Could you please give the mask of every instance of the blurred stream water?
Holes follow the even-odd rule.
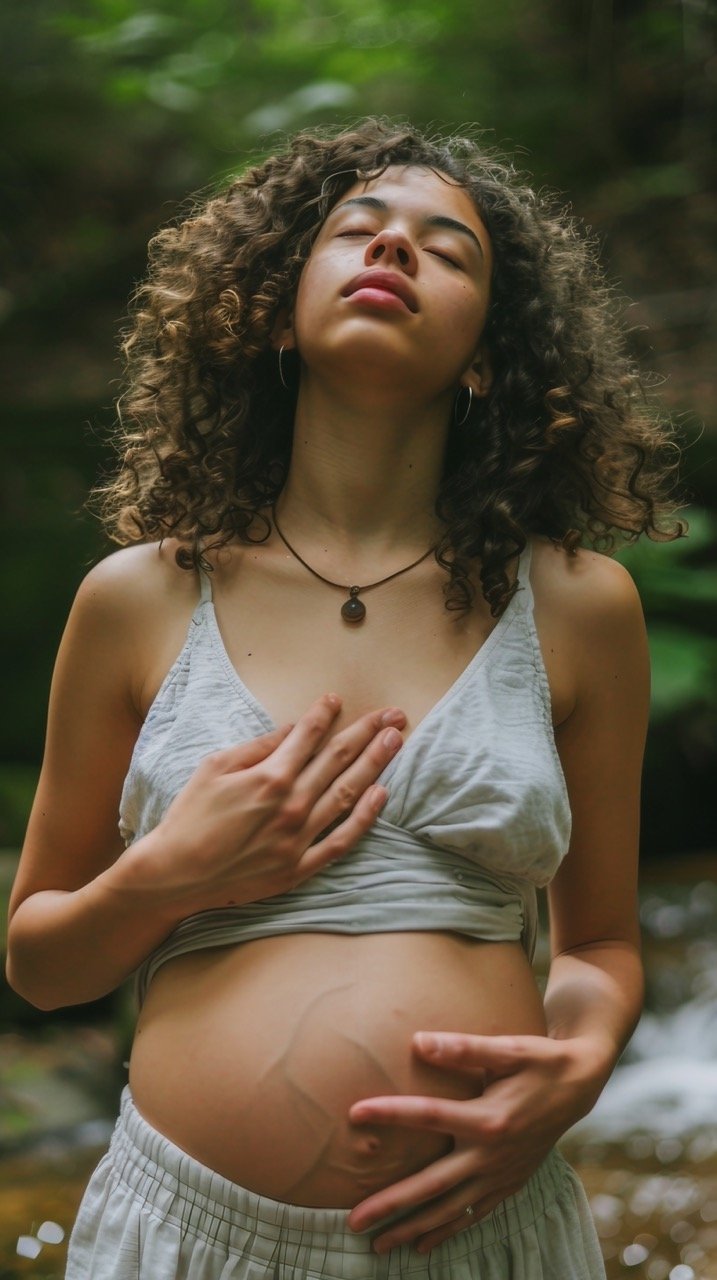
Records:
[[[588,1189],[610,1277],[637,1276],[652,1280],[713,1280],[717,1275],[717,885],[708,862],[710,877],[686,883],[645,885],[640,899],[647,981],[646,1004],[641,1022],[596,1107],[564,1140],[564,1152],[576,1165]]]
[[[600,1235],[609,1280],[627,1276],[650,1280],[717,1280],[717,890],[712,861],[706,858],[690,881],[646,883],[640,896],[647,976],[646,1012],[594,1111],[564,1137],[563,1149],[584,1180]],[[15,1253],[18,1236],[35,1232],[47,1218],[69,1231],[84,1184],[111,1132],[114,1106],[124,1075],[119,1068],[118,1034],[113,1028],[66,1027],[35,1037],[0,1034],[0,1280],[61,1280],[66,1245],[44,1244],[37,1258],[21,1258]],[[544,939],[537,967],[547,963]]]

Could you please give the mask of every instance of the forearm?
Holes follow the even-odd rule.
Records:
[[[143,871],[143,854],[150,853],[155,836],[152,832],[121,855],[114,864],[89,883],[74,891],[47,889],[28,896],[14,912],[8,929],[7,978],[10,986],[31,1004],[46,1010],[88,1002],[104,996],[119,986],[179,922],[182,912],[168,903],[166,897]]]
[[[555,1040],[580,1039],[589,1042],[597,1099],[638,1022],[643,1005],[644,977],[641,956],[637,946],[622,940],[589,943],[558,955],[552,960],[544,1001],[549,1036]]]

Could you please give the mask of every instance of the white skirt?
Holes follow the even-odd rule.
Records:
[[[86,1190],[70,1240],[66,1280],[385,1280],[405,1276],[432,1280],[605,1280],[605,1269],[584,1189],[576,1174],[557,1150],[552,1152],[520,1192],[506,1199],[487,1217],[422,1256],[409,1246],[399,1246],[381,1257],[371,1251],[371,1235],[357,1235],[346,1226],[349,1210],[302,1207],[281,1203],[246,1190],[199,1163],[151,1127],[136,1110],[127,1087],[109,1150],[95,1171]]]

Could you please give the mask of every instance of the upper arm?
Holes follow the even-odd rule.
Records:
[[[575,665],[575,707],[556,731],[556,742],[566,780],[572,812],[572,832],[569,850],[548,891],[552,954],[602,939],[623,940],[639,945],[637,890],[641,775],[649,711],[650,682],[647,637],[639,595],[629,574],[618,562],[585,552],[583,571],[576,579],[568,607]]]
[[[141,546],[114,553],[91,570],[79,588],[60,644],[51,686],[44,758],[18,870],[10,901],[10,917],[28,895],[49,888],[73,890],[90,881],[110,865],[125,847],[118,831],[118,807],[123,783],[142,721],[138,697],[147,666],[147,655],[152,635],[150,599],[162,599],[162,581],[167,575],[166,563],[158,565],[157,547]]]

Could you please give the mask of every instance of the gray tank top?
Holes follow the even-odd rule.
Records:
[[[302,932],[363,933],[442,930],[490,941],[520,940],[532,960],[537,928],[536,889],[550,882],[568,848],[571,825],[569,799],[553,733],[549,688],[533,617],[529,541],[518,562],[519,587],[497,624],[462,673],[422,720],[379,778],[390,793],[378,820],[350,852],[292,891],[241,906],[200,912],[182,921],[139,968],[136,977],[140,1004],[155,972],[168,960],[193,950],[235,944],[272,935]],[[208,576],[201,574],[201,592],[184,645],[153,702],[135,746],[120,802],[120,831],[127,845],[152,830],[205,755],[272,730],[275,724],[235,671],[219,633]]]

